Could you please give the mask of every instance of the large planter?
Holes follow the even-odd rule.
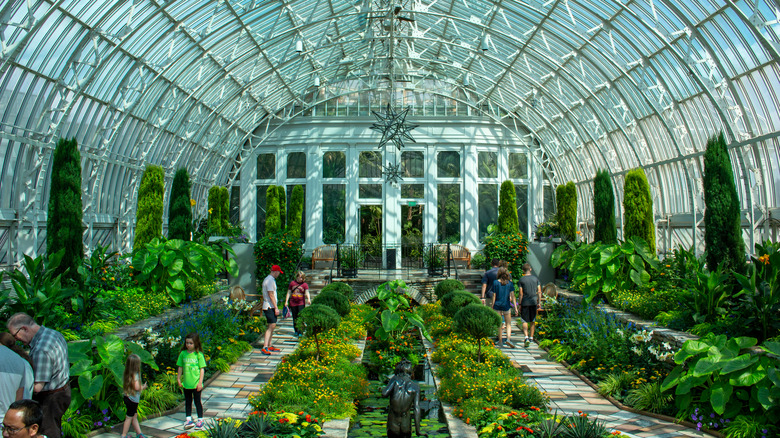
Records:
[[[357,268],[342,268],[341,273],[342,271],[342,277],[349,278],[353,278],[357,277]]]
[[[442,276],[443,274],[444,268],[442,267],[429,267],[428,270],[428,275],[431,276]]]
[[[230,286],[238,285],[242,287],[246,294],[257,295],[256,264],[254,254],[254,246],[250,243],[233,243],[232,247],[236,254],[235,258],[238,265],[238,277],[229,276],[228,280]]]

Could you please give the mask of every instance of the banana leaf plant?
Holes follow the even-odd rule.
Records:
[[[657,269],[659,265],[659,260],[645,241],[637,237],[633,237],[619,244],[587,244],[567,242],[555,250],[551,257],[551,266],[556,267],[562,267],[568,270],[573,283],[580,288],[585,297],[584,303],[588,304],[602,294],[611,302],[611,292],[617,288],[624,289],[633,285],[641,287],[647,285],[651,279],[648,269]]]
[[[232,276],[238,276],[238,268],[235,258],[235,254],[231,247],[225,244],[213,248],[196,242],[174,239],[163,241],[155,239],[135,252],[133,256],[133,266],[140,272],[136,277],[140,284],[146,285],[154,291],[164,290],[174,303],[180,303],[185,297],[185,286],[188,279],[197,278],[214,279],[219,272],[226,270]],[[222,251],[226,251],[233,256],[226,259],[222,256]]]

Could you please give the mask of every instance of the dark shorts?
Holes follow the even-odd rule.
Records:
[[[537,315],[537,305],[531,305],[529,306],[521,306],[521,317],[524,322],[529,323],[535,322],[535,319]]]
[[[132,417],[136,415],[137,414],[138,404],[130,399],[129,397],[125,395],[123,399],[126,407],[126,416],[128,417]]]
[[[275,308],[271,308],[267,309],[264,309],[263,312],[267,320],[268,324],[276,324],[277,322],[277,317],[275,313]]]

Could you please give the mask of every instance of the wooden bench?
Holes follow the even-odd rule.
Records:
[[[457,244],[450,244],[451,255],[454,262],[460,262],[464,263],[467,269],[471,269],[471,254],[469,249],[461,245]],[[441,248],[446,256],[447,245],[441,245]],[[446,259],[445,264],[446,266]]]
[[[329,268],[335,259],[336,255],[336,245],[321,245],[313,250],[311,259],[312,269],[318,269],[317,262],[325,262],[326,264],[325,268]]]

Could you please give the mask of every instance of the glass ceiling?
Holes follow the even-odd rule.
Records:
[[[645,167],[655,197],[657,218],[668,218],[702,211],[701,156],[707,138],[722,129],[730,143],[740,196],[754,226],[778,208],[780,109],[776,91],[780,89],[780,13],[776,4],[767,0],[723,1],[409,0],[278,0],[168,0],[86,1],[10,0],[0,8],[0,155],[2,159],[0,220],[35,223],[45,207],[48,160],[57,137],[77,137],[84,160],[85,217],[127,218],[136,202],[113,194],[134,193],[145,163],[162,164],[170,176],[185,162],[192,175],[196,196],[204,197],[209,185],[229,183],[262,141],[269,125],[283,123],[323,100],[356,93],[394,100],[399,90],[454,98],[538,145],[537,154],[553,184],[575,181],[583,198],[598,167],[612,170],[619,188],[623,172],[638,166]]]

